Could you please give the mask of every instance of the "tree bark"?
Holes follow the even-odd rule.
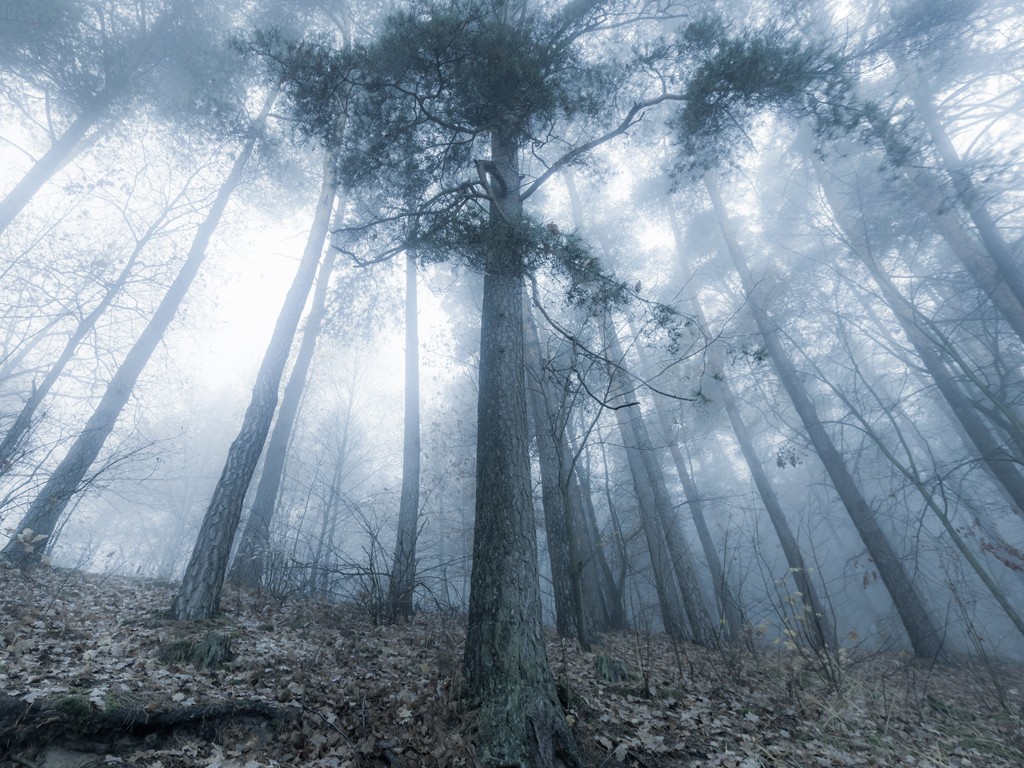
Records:
[[[208,619],[217,613],[231,549],[241,514],[244,498],[262,451],[277,406],[280,383],[294,337],[322,255],[336,193],[333,153],[327,152],[324,161],[324,177],[313,222],[299,267],[287,294],[258,373],[251,398],[238,435],[230,446],[225,464],[207,510],[173,607],[173,614],[180,620]]]
[[[414,253],[406,252],[406,293],[404,426],[403,445],[403,468],[398,527],[389,588],[389,610],[391,620],[411,617],[413,610],[413,593],[415,588],[420,480],[420,431],[419,372],[416,264]]]
[[[547,659],[543,635],[530,474],[524,362],[522,308],[524,255],[498,235],[486,255],[481,317],[475,519],[471,584],[464,664],[466,702],[480,710],[478,751],[483,763],[498,766],[555,766],[557,758],[572,766],[582,765],[559,704]],[[491,139],[492,159],[500,179],[490,203],[490,225],[499,232],[521,225],[522,211],[517,139],[495,130]]]
[[[907,572],[904,564],[876,520],[875,513],[863,496],[818,415],[817,410],[802,384],[798,374],[781,342],[775,325],[758,301],[754,281],[730,222],[715,180],[705,175],[705,183],[729,252],[747,295],[748,303],[763,341],[775,365],[776,370],[839,496],[870,555],[902,621],[916,656],[929,660],[947,658],[943,646],[943,633],[933,622],[922,597]]]
[[[34,536],[47,536],[46,547],[53,547],[52,535],[61,515],[105,443],[143,370],[175,316],[203,262],[209,242],[233,193],[241,181],[244,170],[254,150],[259,134],[275,99],[276,91],[268,97],[215,200],[205,220],[199,227],[183,266],[161,301],[149,322],[115,373],[96,409],[67,453],[41,490],[16,528],[17,535],[30,530]],[[13,562],[27,566],[40,561],[44,550],[43,546],[33,546],[30,552],[15,535],[0,554]]]

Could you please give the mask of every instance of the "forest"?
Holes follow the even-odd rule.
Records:
[[[0,764],[45,768],[94,765],[257,766],[1021,766],[1024,758],[1024,8],[1015,0],[195,0],[0,0]]]

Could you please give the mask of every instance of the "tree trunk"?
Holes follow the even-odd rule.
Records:
[[[1024,306],[1024,272],[998,228],[970,174],[949,138],[934,106],[931,94],[921,85],[911,88],[910,95],[921,119],[932,140],[945,168],[951,179],[959,200],[966,210],[975,226],[979,237],[1002,280],[1020,305]]]
[[[586,455],[582,453],[570,431],[570,447],[575,455],[580,457],[575,466],[575,474],[578,481],[579,500],[585,525],[591,542],[598,573],[596,578],[602,598],[607,618],[606,629],[615,630],[627,629],[628,623],[624,603],[625,579],[621,578],[616,582],[606,555],[600,531],[597,524],[596,513],[593,502],[591,477]],[[614,523],[616,517],[614,507],[609,510]],[[621,533],[616,528],[616,536]]]
[[[15,420],[0,443],[0,477],[8,471],[15,461],[15,455],[23,444],[37,409],[59,378],[66,366],[73,357],[81,341],[88,335],[127,282],[138,259],[145,247],[157,233],[160,226],[170,211],[168,206],[157,220],[151,224],[139,239],[121,271],[107,289],[99,302],[77,325],[68,338],[61,353],[50,367],[40,384],[34,387]]]
[[[983,421],[973,403],[957,381],[933,340],[921,327],[917,311],[909,299],[903,296],[874,256],[865,232],[860,231],[848,217],[829,180],[829,176],[819,160],[812,158],[812,163],[821,187],[850,249],[866,266],[881,290],[885,300],[923,364],[974,448],[978,457],[1004,489],[1018,515],[1024,516],[1024,478],[1017,468],[1019,464],[1010,451],[999,444],[989,427]]]
[[[406,295],[404,424],[402,489],[400,498],[398,527],[389,590],[389,611],[391,620],[412,617],[416,570],[416,552],[420,487],[420,434],[419,373],[416,262],[413,253],[406,252]]]
[[[313,300],[306,321],[301,343],[287,384],[285,388],[267,447],[262,469],[250,512],[243,529],[228,580],[237,586],[252,589],[257,588],[261,583],[270,546],[270,530],[284,474],[287,451],[298,414],[324,317],[327,293],[337,254],[329,249],[320,268]]]
[[[572,576],[575,591],[584,610],[578,613],[578,621],[586,620],[591,639],[595,633],[608,629],[612,622],[611,608],[602,583],[604,576],[599,567],[599,543],[587,518],[577,471],[578,455],[570,453],[563,433],[560,437],[560,484],[567,516],[567,530],[569,537],[570,561],[573,565]]]
[[[668,447],[683,489],[689,511],[694,523],[709,569],[719,614],[724,620],[724,628],[730,641],[736,641],[743,636],[743,624],[742,607],[729,586],[726,575],[709,529],[703,507],[703,501],[689,470],[679,442],[675,437],[667,415],[670,404],[665,395],[655,392],[662,444]],[[638,344],[637,349],[642,365],[646,368],[645,355]]]
[[[936,232],[945,240],[954,256],[959,260],[974,282],[1020,339],[1024,343],[1024,307],[1000,276],[998,269],[985,252],[975,236],[970,233],[961,220],[956,209],[947,205],[930,174],[918,167],[907,167],[902,170],[912,186],[920,208],[926,212]]]
[[[72,497],[78,490],[89,468],[102,448],[144,368],[176,314],[203,262],[208,244],[253,152],[259,134],[274,101],[276,92],[268,97],[260,114],[253,123],[249,137],[241,149],[205,220],[199,227],[183,266],[161,301],[149,322],[115,373],[96,409],[67,453],[35,499],[16,528],[17,535],[30,530],[34,537],[43,536],[51,538],[62,513]],[[40,562],[44,547],[34,546],[29,552],[15,535],[0,554],[13,562],[29,565]],[[52,547],[54,542],[49,540],[46,547]]]
[[[671,572],[675,575],[676,582],[694,642],[704,645],[712,645],[716,642],[712,618],[702,597],[700,584],[693,564],[689,546],[684,539],[675,510],[668,493],[663,471],[656,455],[638,401],[625,405],[625,400],[636,397],[632,387],[623,381],[625,357],[607,312],[603,324],[605,345],[613,371],[613,379],[617,381],[624,399],[615,410],[637,492],[640,507],[648,506],[650,518],[662,535]]]
[[[768,478],[740,412],[736,399],[725,373],[725,366],[719,345],[711,345],[708,350],[709,363],[713,372],[719,376],[719,393],[738,444],[779,541],[793,580],[804,607],[804,621],[809,640],[816,649],[834,649],[838,647],[834,625],[822,602],[803,558],[801,549],[784,513],[780,502]],[[684,256],[682,233],[673,208],[669,201],[669,217],[674,237],[677,255],[682,264]],[[699,323],[706,327],[707,321],[698,300],[694,300],[692,306]]]
[[[324,177],[312,226],[299,267],[287,294],[258,373],[251,398],[238,435],[230,446],[225,464],[209,505],[173,607],[173,614],[180,620],[208,619],[217,613],[230,553],[241,513],[245,495],[254,473],[275,413],[280,383],[294,337],[322,255],[336,193],[333,153],[327,152],[324,161]]]
[[[99,121],[105,113],[110,100],[108,93],[104,90],[94,100],[93,104],[82,112],[36,162],[0,203],[0,234],[6,229],[45,183],[67,162],[74,156],[86,135]]]
[[[562,485],[557,406],[552,403],[541,359],[539,335],[528,301],[524,298],[524,350],[528,393],[538,451],[541,476],[542,500],[556,611],[556,626],[559,636],[578,639],[583,649],[589,649],[590,638],[581,585],[581,569],[577,568],[579,557],[571,540],[569,511]]]
[[[329,249],[320,268],[313,300],[307,317],[300,347],[285,389],[264,458],[263,465],[248,518],[245,523],[228,579],[238,586],[253,589],[258,587],[262,582],[270,547],[270,532],[274,513],[279,504],[288,453],[325,313],[327,294],[336,261],[336,251]],[[336,226],[340,226],[345,206],[339,202],[335,220]]]
[[[557,758],[572,766],[582,765],[559,703],[547,660],[543,634],[530,473],[524,363],[522,302],[524,257],[507,238],[497,237],[486,254],[481,325],[474,544],[465,657],[465,696],[470,706],[480,708],[478,752],[484,763],[497,766],[555,767]],[[492,136],[492,154],[496,175],[490,213],[491,226],[500,232],[520,225],[522,215],[517,141],[496,131]]]
[[[927,660],[944,659],[942,631],[935,626],[922,598],[907,572],[903,561],[896,552],[877,522],[874,511],[864,498],[824,426],[779,338],[776,327],[756,298],[754,281],[733,230],[716,184],[710,176],[705,176],[705,182],[728,249],[746,292],[748,302],[763,341],[774,363],[781,382],[786,390],[832,482],[890,595],[911,642],[915,655]]]

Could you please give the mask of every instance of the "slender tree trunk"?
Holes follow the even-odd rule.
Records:
[[[556,766],[556,758],[573,767],[581,765],[569,728],[562,713],[547,660],[543,634],[530,473],[524,363],[522,310],[524,255],[509,244],[492,246],[486,254],[481,322],[476,483],[476,513],[467,634],[464,663],[466,700],[480,710],[478,750],[483,763],[498,766]],[[522,218],[518,149],[515,137],[492,133],[492,159],[496,169],[490,215],[491,226],[500,231],[519,226]]]
[[[524,348],[529,404],[533,416],[534,432],[537,443],[541,476],[542,500],[556,611],[556,626],[560,636],[578,639],[583,649],[589,649],[590,639],[581,585],[581,569],[576,568],[579,560],[569,528],[571,523],[561,480],[559,449],[557,431],[558,409],[552,406],[541,358],[539,336],[529,303],[524,297],[524,324],[525,344]]]
[[[668,447],[684,492],[690,514],[695,526],[710,573],[719,614],[723,618],[728,639],[735,641],[742,637],[744,624],[741,605],[731,590],[704,513],[703,501],[689,470],[679,442],[674,436],[667,412],[670,405],[666,397],[656,392],[654,396],[656,400],[662,444]],[[637,346],[641,364],[646,367],[645,354],[641,347]]]
[[[51,537],[66,506],[77,491],[112,430],[138,379],[184,299],[205,257],[208,244],[253,152],[259,134],[277,93],[269,95],[261,113],[254,122],[249,137],[241,149],[205,220],[199,227],[182,268],[164,296],[149,322],[115,373],[96,409],[71,447],[29,508],[15,530],[20,534],[29,529],[35,536]],[[27,565],[40,562],[44,547],[36,546],[28,553],[15,536],[0,553],[9,560]],[[52,539],[46,545],[52,547]]]
[[[878,524],[873,510],[861,493],[821,420],[779,338],[776,327],[756,298],[756,286],[733,230],[716,184],[710,176],[705,176],[705,182],[730,255],[739,274],[762,339],[772,358],[779,376],[837,492],[868,551],[890,595],[911,642],[915,654],[920,658],[932,660],[945,658],[942,632],[933,622],[922,597],[912,581],[903,562]]]
[[[646,503],[651,504],[651,513],[662,533],[694,642],[704,645],[714,645],[717,641],[712,619],[704,600],[689,546],[685,541],[677,515],[667,490],[663,472],[638,403],[634,402],[627,409],[619,408],[616,413],[629,420],[629,428],[622,433],[631,469],[635,465],[640,471],[639,476],[634,475],[634,483],[641,486],[636,489],[641,507]],[[625,388],[624,396],[631,399],[636,397],[632,387],[623,383],[625,357],[609,316],[606,312],[603,325],[605,345],[615,370],[614,378]]]
[[[798,543],[756,450],[740,411],[731,386],[725,374],[725,366],[719,346],[713,345],[707,350],[712,370],[719,375],[719,392],[736,439],[763,504],[778,538],[791,575],[804,607],[804,619],[808,637],[814,648],[838,648],[834,626],[808,570]],[[681,263],[684,259],[683,236],[674,210],[669,200],[669,217],[674,237],[677,255]],[[698,300],[694,300],[692,307],[699,323],[707,327],[707,321]]]
[[[663,573],[659,566],[654,564],[657,560],[653,549],[650,550],[655,587],[658,591],[659,606],[663,613],[663,622],[667,631],[680,633],[679,638],[685,635],[685,622],[679,621],[670,614],[676,610],[675,606],[679,604],[679,596],[672,584],[668,570]],[[580,201],[580,195],[571,171],[565,169],[562,174],[569,197],[572,214],[572,222],[579,231],[585,231],[586,225],[583,206]],[[605,562],[604,567],[607,571],[606,583],[609,578],[611,589],[604,588],[610,605],[609,614],[609,623],[612,612],[617,611],[620,621],[625,622],[626,613],[623,604],[625,586],[625,579],[615,588],[614,581],[610,576],[610,570]],[[642,439],[632,421],[634,413],[616,414],[616,420],[624,437],[628,436],[635,442]],[[634,482],[644,482],[643,478],[646,473],[646,464],[636,452],[628,453],[627,457],[630,462],[631,473],[635,471],[639,474],[634,474]],[[648,547],[654,542],[649,537],[653,535],[644,525],[645,533],[648,537]],[[672,552],[671,542],[665,540],[661,546],[668,546],[670,556]],[[622,432],[624,421],[620,416],[627,417],[628,424],[625,428],[627,432]],[[678,558],[673,558],[673,572]],[[640,464],[644,464],[644,471],[640,473]],[[650,520],[658,518],[652,513]],[[683,603],[690,598],[683,596]],[[670,581],[662,582],[663,577]],[[652,495],[652,504],[656,501]],[[666,523],[662,516],[662,525]],[[625,395],[621,402],[626,402]],[[676,515],[673,510],[672,517]],[[647,434],[645,428],[643,434]],[[596,530],[596,520],[594,526]]]
[[[628,625],[624,602],[625,583],[623,578],[616,581],[606,555],[594,508],[591,476],[586,455],[581,452],[575,441],[570,430],[570,447],[575,455],[581,456],[575,467],[579,493],[579,500],[585,525],[593,548],[598,574],[596,578],[602,597],[607,617],[606,630],[624,630]],[[615,516],[613,507],[609,510],[614,522]],[[616,529],[616,536],[622,533]]]
[[[600,425],[598,423],[598,442],[601,447],[605,500],[608,510],[619,562],[618,577],[615,581],[617,588],[616,592],[625,618],[625,604],[624,600],[629,562],[628,552],[626,546],[627,540],[625,534],[612,493],[611,477],[605,440],[601,434]],[[653,558],[649,546],[649,555]],[[674,601],[673,606],[679,603]]]
[[[336,193],[333,153],[327,152],[324,161],[324,178],[310,234],[296,275],[286,297],[256,379],[251,399],[238,434],[229,449],[227,459],[207,510],[173,607],[174,615],[180,620],[208,619],[217,613],[231,549],[240,517],[245,495],[254,473],[275,413],[280,383],[294,336],[321,259]]]
[[[959,156],[948,136],[933,103],[932,96],[921,84],[912,88],[910,94],[919,116],[930,136],[961,203],[974,224],[982,244],[995,265],[1001,279],[1016,299],[1018,304],[1024,306],[1024,271],[1021,267],[1019,258],[1015,258],[984,201],[968,169]]]
[[[0,201],[0,234],[6,229],[40,189],[66,162],[72,158],[91,129],[95,127],[106,112],[110,102],[110,97],[108,91],[103,91],[94,99],[93,103],[78,116],[65,131],[34,164],[4,199]]]
[[[975,449],[977,455],[1004,489],[1011,500],[1018,515],[1024,516],[1024,479],[1011,452],[1000,445],[955,377],[933,341],[920,325],[916,308],[896,287],[889,276],[875,258],[866,234],[851,221],[830,183],[828,174],[820,162],[811,158],[820,185],[851,250],[866,266],[881,290],[887,305],[893,313],[921,361]]]
[[[325,561],[333,548],[333,533],[337,518],[337,502],[340,497],[346,454],[340,450],[337,459],[334,463],[328,489],[327,497],[322,505],[320,527],[316,543],[316,548],[312,564],[311,593],[326,596],[329,584],[329,567]]]
[[[271,525],[283,479],[287,453],[298,414],[324,317],[327,294],[336,259],[335,251],[329,250],[321,264],[313,299],[306,321],[301,343],[287,384],[285,388],[267,447],[262,469],[250,512],[243,529],[239,544],[228,578],[235,585],[251,589],[257,588],[261,582],[270,545]]]
[[[389,610],[391,620],[411,617],[413,610],[413,596],[416,573],[416,551],[420,487],[420,435],[419,372],[416,264],[414,254],[406,252],[406,294],[404,427],[403,446],[403,470],[398,527],[389,590]]]
[[[74,355],[81,341],[88,335],[127,282],[138,259],[145,247],[157,233],[168,212],[166,209],[164,214],[150,226],[138,241],[118,276],[107,288],[101,300],[77,325],[66,341],[63,350],[50,367],[40,384],[35,386],[15,420],[0,443],[0,477],[13,466],[15,456],[26,437],[37,409],[55,384]]]
[[[608,628],[611,623],[611,610],[602,583],[603,575],[599,567],[599,547],[589,524],[576,469],[577,461],[572,458],[575,454],[570,454],[563,433],[560,437],[560,485],[567,516],[567,529],[570,547],[570,561],[573,565],[572,576],[574,589],[584,610],[578,612],[577,621],[586,620],[591,636]]]
[[[914,192],[919,206],[928,216],[935,230],[945,241],[956,258],[963,266],[970,277],[1020,339],[1024,342],[1024,307],[1000,276],[995,264],[988,256],[975,236],[966,229],[959,216],[957,209],[949,206],[929,173],[917,167],[910,167],[903,170]]]

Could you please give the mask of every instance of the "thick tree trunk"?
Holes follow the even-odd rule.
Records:
[[[207,246],[254,150],[258,135],[274,101],[274,93],[267,100],[232,168],[203,223],[199,227],[183,266],[161,301],[149,322],[115,373],[96,409],[75,441],[17,526],[16,533],[20,534],[29,529],[36,536],[51,537],[63,511],[80,486],[89,468],[101,450],[145,366],[155,350],[185,297],[205,257]],[[27,565],[39,562],[44,548],[36,545],[28,552],[16,536],[6,545],[1,554],[9,560]],[[51,539],[46,546],[54,545]]]
[[[254,473],[275,413],[280,383],[294,337],[322,255],[336,193],[333,154],[327,152],[324,162],[324,177],[313,222],[299,267],[287,294],[258,373],[251,398],[238,435],[230,446],[225,464],[207,510],[173,607],[173,614],[180,620],[208,619],[217,613],[231,549],[240,517],[245,495]]]
[[[406,294],[404,426],[403,445],[403,470],[397,535],[389,588],[389,610],[391,620],[411,617],[413,610],[413,596],[416,573],[416,551],[420,487],[420,433],[419,372],[416,263],[413,253],[406,253]]]
[[[481,321],[475,519],[471,584],[464,664],[466,700],[480,710],[478,752],[484,764],[552,768],[558,759],[574,767],[581,764],[559,703],[548,664],[542,628],[535,529],[531,490],[524,364],[522,302],[524,255],[508,244],[498,244],[486,254]],[[492,134],[492,158],[499,178],[494,180],[495,195],[491,202],[491,226],[499,230],[520,226],[522,205],[519,195],[518,147],[513,137]]]
[[[329,250],[321,264],[313,299],[306,321],[301,343],[287,384],[285,388],[267,447],[262,469],[250,512],[243,529],[228,580],[239,587],[256,589],[261,583],[270,546],[270,529],[284,475],[287,451],[302,400],[324,317],[327,294],[336,259],[335,251]]]
[[[775,326],[756,298],[756,286],[733,230],[716,184],[710,176],[705,176],[705,182],[728,249],[746,292],[748,302],[763,341],[774,363],[781,382],[786,390],[835,488],[877,569],[890,595],[907,633],[916,656],[930,660],[945,658],[942,632],[934,623],[904,564],[876,520],[875,513],[862,494],[820,419],[817,412],[781,342]]]
[[[557,407],[553,407],[541,359],[539,335],[529,303],[524,296],[524,350],[529,402],[538,450],[541,479],[542,501],[556,612],[556,627],[560,636],[578,639],[582,647],[589,649],[590,644],[589,631],[581,585],[582,568],[578,568],[579,556],[574,550],[570,526],[569,511],[562,485]]]

